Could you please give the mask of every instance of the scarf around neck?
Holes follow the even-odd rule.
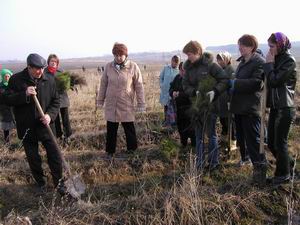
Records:
[[[53,75],[56,73],[57,69],[57,67],[49,66],[47,68],[49,72]]]
[[[117,63],[114,59],[114,65],[117,70],[121,70],[121,69],[125,68],[127,60],[127,58],[121,63]]]

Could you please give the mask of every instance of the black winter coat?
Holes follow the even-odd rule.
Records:
[[[213,62],[213,56],[210,52],[205,52],[200,59],[193,63],[188,60],[184,63],[185,74],[182,81],[183,85],[183,89],[185,93],[190,97],[196,96],[196,92],[199,88],[199,84],[205,83],[207,79],[211,77],[215,82],[215,84],[210,91],[212,90],[215,92],[215,96],[214,100],[227,89],[227,80],[228,78],[225,73],[223,69],[217,64]],[[218,112],[218,102],[214,101],[211,108],[211,112],[216,113]],[[200,94],[206,94],[205,92]]]
[[[243,58],[240,58],[240,62],[237,68],[235,73],[236,77],[234,87],[231,104],[231,110],[234,114],[243,115],[250,115],[259,116],[260,114],[261,97],[263,85],[263,73],[264,75],[263,66],[264,62],[265,64],[265,60],[260,54],[254,53],[252,57],[246,62]]]
[[[14,120],[11,107],[6,105],[5,103],[4,105],[4,101],[0,101],[0,122],[10,122],[14,121]],[[0,96],[3,96],[3,95],[5,91],[5,89],[0,87]],[[1,97],[0,98],[1,100]]]
[[[213,89],[218,96],[220,94],[227,89],[227,80],[228,78],[222,68],[217,64],[213,62],[213,56],[211,53],[205,52],[200,59],[199,58],[196,62],[192,63],[188,60],[185,62],[184,67],[185,71],[185,75],[183,78],[183,88],[185,93],[190,97],[195,96],[200,82],[204,80],[209,76],[211,76],[216,80],[216,84],[214,88]]]
[[[175,98],[176,107],[177,111],[177,117],[181,118],[188,117],[186,113],[186,109],[187,111],[191,106],[191,102],[188,95],[185,94],[183,90],[182,81],[183,77],[179,74],[178,74],[171,83],[170,86],[169,93],[172,99],[173,97],[173,92],[179,92],[179,96]]]
[[[51,119],[50,125],[53,131],[54,126],[53,125],[59,110],[59,96],[56,89],[56,83],[53,76],[47,74],[43,74],[41,78],[37,81],[37,85],[29,74],[27,68],[22,71],[12,76],[9,81],[8,90],[5,96],[5,102],[9,105],[13,106],[13,110],[15,117],[17,128],[18,137],[22,139],[28,129],[25,140],[33,141],[50,139],[50,136],[46,128],[40,121],[40,117],[36,106],[32,97],[30,96],[26,96],[26,90],[28,86],[37,86],[37,96],[44,113],[49,115]]]
[[[294,100],[295,90],[297,78],[296,66],[296,62],[289,52],[285,52],[275,57],[275,63],[268,63],[264,64],[264,70],[267,77],[268,89],[267,106],[276,109],[284,108],[289,107],[294,107]]]
[[[227,92],[223,92],[220,96],[217,101],[218,101],[218,114],[221,118],[228,117],[229,112],[228,107],[228,103],[230,100],[230,96]],[[227,65],[224,69],[223,67],[225,73],[229,79],[234,79],[235,75],[234,73],[235,71],[232,65],[230,64],[231,65]]]

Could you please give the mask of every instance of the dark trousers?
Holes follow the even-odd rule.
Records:
[[[181,144],[185,147],[187,144],[188,139],[189,137],[191,141],[191,145],[194,147],[196,146],[196,142],[195,131],[194,127],[192,127],[190,118],[185,113],[187,109],[185,108],[181,109],[181,108],[177,106],[177,113],[176,111],[177,119],[176,121],[178,130],[180,136],[180,140]]]
[[[284,108],[282,109],[271,109],[269,117],[268,126],[268,146],[276,160],[276,165],[275,176],[288,176],[290,172],[290,166],[293,162],[288,153],[288,134],[293,120],[295,116],[295,108]]]
[[[107,121],[107,127],[106,146],[106,152],[114,154],[116,150],[117,133],[119,124],[118,122],[113,122]],[[135,128],[133,122],[123,122],[121,123],[124,129],[126,138],[127,148],[128,151],[133,151],[137,149],[137,141]]]
[[[42,161],[38,151],[38,142],[32,141],[26,141],[24,140],[23,144],[28,162],[33,176],[38,185],[41,186],[45,185],[44,175],[42,167]],[[60,156],[58,152],[59,151],[56,146],[53,142],[52,140],[43,140],[42,144],[46,150],[47,155],[48,163],[51,173],[53,180],[54,186],[56,187],[58,185],[59,181],[62,177],[62,161]]]
[[[167,122],[167,116],[168,106],[166,105],[164,105],[164,122]]]
[[[223,135],[227,135],[228,133],[228,117],[220,117],[220,121],[222,128],[221,134]],[[231,140],[236,140],[235,128],[235,124],[233,120],[232,119],[231,126],[232,126],[231,129]]]
[[[67,107],[64,108],[60,108],[60,112],[57,116],[55,120],[56,135],[59,139],[64,134],[67,139],[72,134],[72,130],[70,125],[68,109]],[[61,117],[63,128],[63,132],[62,130],[60,118]]]
[[[266,162],[265,154],[260,154],[259,152],[260,138],[260,117],[256,116],[248,115],[235,115],[236,132],[237,140],[238,144],[240,148],[241,158],[243,161],[247,159],[247,155],[249,154],[251,160],[254,165],[257,164],[265,164]]]
[[[5,130],[3,131],[4,133],[4,140],[6,143],[9,142],[10,138],[9,137],[9,130]]]

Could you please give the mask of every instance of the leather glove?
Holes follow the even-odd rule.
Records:
[[[215,92],[214,91],[210,91],[206,93],[207,94],[205,95],[209,97],[209,102],[210,104],[213,100],[215,96]]]

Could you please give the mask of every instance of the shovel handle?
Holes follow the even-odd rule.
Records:
[[[62,160],[62,162],[63,166],[69,176],[70,174],[71,176],[70,167],[66,161],[64,156],[61,151],[57,143],[56,138],[53,133],[51,128],[50,128],[49,124],[47,124],[45,125],[47,129],[49,134],[50,134],[51,139],[54,143]],[[41,117],[44,117],[45,115],[37,98],[36,95],[32,95],[34,101],[39,113]]]
[[[259,153],[262,154],[264,153],[264,146],[265,132],[264,127],[265,129],[265,123],[266,111],[266,107],[267,89],[267,79],[265,75],[264,82],[264,88],[262,92],[261,107],[261,117],[260,134],[260,138]]]
[[[230,109],[231,105],[231,102],[227,102],[228,112],[228,131],[227,129],[228,134],[227,138],[228,138],[227,144],[228,146],[227,145],[228,150],[228,154],[229,154],[231,150],[231,146],[232,132],[232,113],[230,112],[231,108]]]

